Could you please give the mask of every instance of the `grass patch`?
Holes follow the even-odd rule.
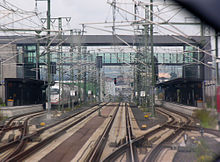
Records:
[[[8,117],[2,115],[4,114],[0,113],[0,121],[6,120]]]
[[[68,107],[64,109],[66,110],[64,111],[68,112],[72,111],[72,108]]]
[[[139,109],[143,112],[150,112],[152,110],[148,107],[144,106],[140,106]]]
[[[0,104],[0,107],[6,107],[6,105],[7,104],[4,103]]]
[[[201,126],[205,128],[215,128],[217,124],[217,116],[211,114],[211,112],[205,109],[200,109],[202,110],[196,110],[194,114],[196,118],[200,121]]]
[[[215,154],[211,151],[206,143],[202,138],[198,143],[198,144],[195,150],[196,155],[197,159],[197,162],[212,162],[214,158]]]

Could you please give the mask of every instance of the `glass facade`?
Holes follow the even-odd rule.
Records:
[[[94,54],[95,58],[97,56],[102,56],[102,59],[104,60],[102,60],[104,64],[111,63],[134,63],[135,57],[135,53],[131,53],[129,52],[127,53],[96,53]]]
[[[35,79],[36,77],[36,45],[27,45],[23,46],[17,46],[18,54],[17,59],[17,63],[20,64],[18,68],[17,73],[18,77],[23,78],[30,78]],[[21,67],[22,65],[23,69],[22,71]]]
[[[188,46],[184,46],[186,47],[180,46],[182,47],[156,47],[154,56],[158,59],[158,78],[165,78],[169,80],[181,77],[186,77],[195,76],[196,78],[200,78],[201,68],[202,67],[198,66],[198,62],[201,58],[200,53],[197,52],[195,48]],[[24,78],[36,78],[36,52],[37,48],[36,45],[27,45],[23,46],[17,46],[18,52],[23,54],[17,56],[18,63],[24,63]],[[132,64],[136,62],[136,52],[90,52],[86,54],[87,60],[89,61],[93,60],[93,62],[95,61],[97,56],[102,56],[103,62],[105,64],[109,64],[125,63]],[[41,46],[40,50],[40,54],[44,53],[43,55],[39,57],[40,68],[44,68],[41,71],[41,75],[44,75],[43,79],[46,79],[47,65],[46,67],[47,59],[47,55],[45,54],[45,48]],[[63,61],[67,64],[71,64],[71,54],[69,51],[69,47],[63,47],[62,58],[63,56]],[[58,52],[51,52],[51,62],[56,62],[56,67],[59,71],[59,65],[60,61],[60,57]],[[84,57],[83,53],[79,57],[77,50],[72,53],[75,61],[79,59]],[[69,72],[70,65],[64,67],[64,71],[67,71],[67,76]],[[55,73],[54,78],[57,79],[59,72]],[[52,50],[59,50],[57,46]],[[188,65],[182,65],[186,63]],[[143,56],[140,54],[142,59]],[[192,69],[191,71],[187,69]],[[86,50],[83,51],[86,52]]]

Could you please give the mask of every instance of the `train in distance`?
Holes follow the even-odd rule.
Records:
[[[50,97],[51,101],[51,106],[58,106],[60,103],[60,105],[64,105],[67,106],[70,102],[70,104],[74,104],[74,105],[78,104],[79,100],[83,101],[82,100],[82,98],[79,98],[79,90],[78,86],[70,84],[64,82],[62,86],[62,83],[59,84],[59,82],[54,82],[56,83],[52,86],[51,87],[51,93]],[[80,88],[81,89],[80,96],[83,96],[83,90],[84,89]]]

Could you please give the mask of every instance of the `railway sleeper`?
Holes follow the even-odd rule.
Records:
[[[140,149],[139,147],[139,152],[137,153],[144,155],[146,155],[148,152],[149,151],[147,147],[141,147]],[[151,148],[150,146],[149,148]]]
[[[20,139],[20,136],[16,136],[15,141]]]
[[[37,136],[37,137],[31,138],[27,141],[29,142],[41,142],[42,140],[42,138],[41,138]]]
[[[148,148],[146,147],[152,148],[152,143],[147,139],[149,138],[145,138],[145,139],[139,141],[135,143],[135,146],[138,148]]]
[[[34,134],[36,135],[32,135],[26,139],[28,139],[28,142],[39,142],[42,140],[38,134]],[[40,138],[40,141],[39,140]]]
[[[10,134],[8,137],[8,143],[13,142],[15,139],[15,134]]]
[[[156,136],[154,137],[150,140],[149,141],[150,144],[152,144],[161,138],[161,136]]]
[[[177,148],[178,152],[195,152],[196,148],[188,146],[178,146]]]
[[[116,142],[110,142],[109,145],[111,147],[119,147],[127,142],[127,141],[126,137],[123,138],[119,140],[114,141]]]

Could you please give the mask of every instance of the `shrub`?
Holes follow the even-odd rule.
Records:
[[[8,118],[2,115],[4,114],[0,113],[0,121],[2,121],[6,119]]]
[[[2,105],[4,103],[2,98],[0,98],[0,105]]]
[[[197,159],[197,162],[212,162],[213,160],[214,154],[209,148],[206,142],[204,141],[206,140],[201,139],[198,144],[195,150],[196,155]]]
[[[196,110],[195,113],[195,117],[199,120],[202,127],[207,128],[215,128],[217,124],[217,120],[216,116],[211,114],[211,112],[205,109],[200,109],[202,110]]]

